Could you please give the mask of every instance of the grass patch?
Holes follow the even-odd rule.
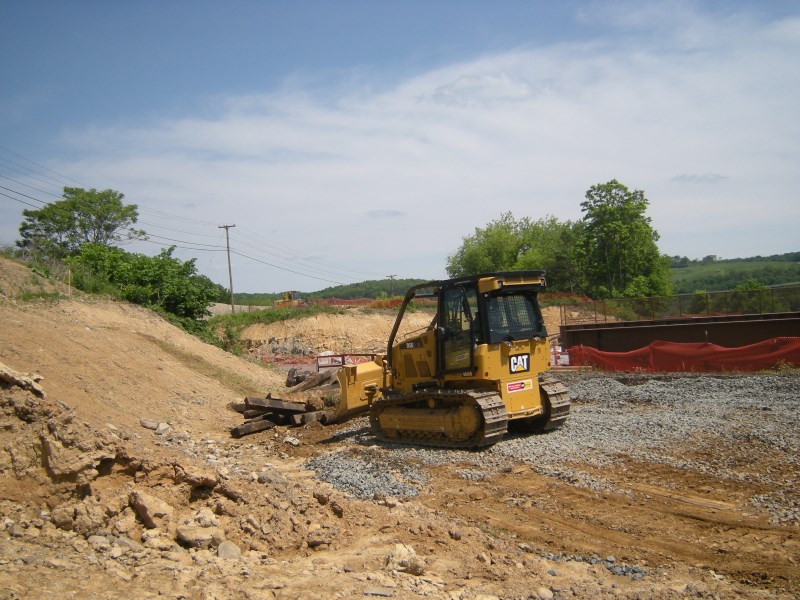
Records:
[[[300,319],[322,314],[345,314],[345,310],[339,307],[321,306],[312,305],[310,306],[288,307],[214,316],[207,321],[213,327],[230,327],[241,329],[247,326],[258,323],[268,324],[293,319]]]
[[[67,297],[58,292],[49,292],[42,290],[37,290],[33,291],[28,289],[23,289],[18,296],[18,299],[22,301],[32,301],[41,300],[53,302],[66,298]]]
[[[241,340],[241,333],[244,328],[253,324],[267,324],[294,319],[300,319],[322,314],[345,314],[345,308],[313,305],[309,306],[287,307],[250,312],[215,316],[206,321],[203,333],[192,332],[205,340],[233,354],[240,355],[243,351]]]

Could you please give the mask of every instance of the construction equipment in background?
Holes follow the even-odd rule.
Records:
[[[369,410],[371,430],[378,438],[385,441],[446,447],[473,448],[488,446],[500,440],[511,424],[530,431],[550,430],[560,426],[569,415],[570,405],[567,387],[546,373],[550,366],[550,349],[537,295],[545,285],[544,270],[494,273],[424,283],[410,288],[404,298],[388,341],[387,352],[368,363],[343,366],[338,376],[342,394],[332,422],[340,422]],[[397,341],[404,316],[417,298],[436,298],[436,313],[426,330]]]
[[[301,292],[292,290],[283,292],[281,298],[273,301],[273,307],[302,306],[309,304],[307,300],[301,297]]]

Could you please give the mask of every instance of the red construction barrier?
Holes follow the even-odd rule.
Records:
[[[674,372],[690,371],[705,372],[736,371],[754,371],[770,369],[783,365],[792,366],[800,366],[800,337],[778,337],[751,345],[734,348],[728,348],[708,343],[684,343],[655,341],[643,348],[627,352],[604,352],[591,347],[579,345],[568,349],[570,366],[590,366],[612,371],[651,371]]]

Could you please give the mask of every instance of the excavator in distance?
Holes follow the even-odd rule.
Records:
[[[339,422],[368,411],[371,431],[381,441],[451,448],[482,448],[498,442],[511,426],[530,431],[542,431],[557,428],[568,418],[570,407],[568,390],[562,383],[547,373],[550,363],[550,349],[537,295],[545,285],[544,270],[489,273],[425,283],[411,287],[405,295],[389,338],[385,355],[378,355],[370,362],[343,366],[338,375],[342,395],[332,422]],[[404,316],[413,305],[414,298],[436,298],[436,314],[427,328],[398,340]]]

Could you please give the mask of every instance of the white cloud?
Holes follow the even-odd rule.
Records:
[[[582,12],[584,22],[598,24],[598,39],[511,51],[425,73],[373,96],[358,86],[335,102],[295,89],[221,99],[211,116],[189,115],[149,126],[71,131],[68,136],[83,160],[57,166],[78,179],[121,190],[133,203],[211,223],[237,223],[260,236],[248,242],[288,249],[381,277],[384,272],[431,278],[444,276],[444,260],[470,232],[509,210],[517,216],[579,218],[583,194],[591,185],[615,178],[647,194],[663,251],[670,254],[740,256],[796,250],[796,227],[800,219],[796,192],[800,187],[800,69],[800,21],[793,19],[762,25],[742,14],[723,19],[704,18],[683,4],[675,11],[658,2],[633,11],[638,2],[622,11]],[[327,284],[241,261],[235,266],[245,290],[317,289]],[[224,261],[210,258],[197,263],[224,283]]]

